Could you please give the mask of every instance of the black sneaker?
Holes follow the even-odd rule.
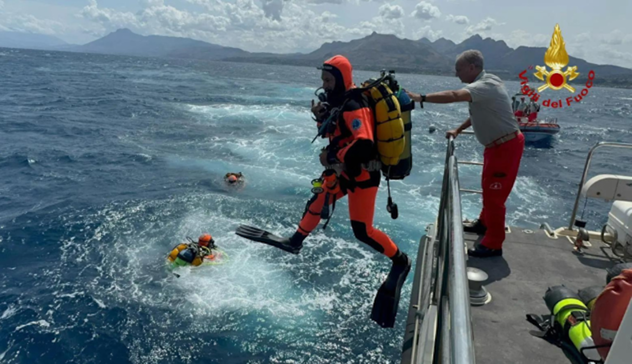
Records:
[[[463,224],[463,228],[464,232],[471,233],[475,233],[479,235],[484,235],[487,229],[486,226],[483,225],[481,221],[478,219],[471,223],[465,223]]]
[[[472,249],[468,249],[468,255],[473,257],[484,258],[491,257],[502,256],[502,249],[491,249],[479,244],[473,248]]]

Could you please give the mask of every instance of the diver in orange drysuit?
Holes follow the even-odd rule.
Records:
[[[390,238],[383,232],[373,227],[376,196],[381,179],[380,170],[370,171],[363,166],[376,158],[374,143],[374,118],[366,97],[359,93],[351,93],[348,99],[344,94],[355,87],[352,78],[352,66],[344,56],[336,56],[324,62],[322,72],[323,88],[327,94],[329,108],[344,106],[333,130],[325,135],[331,143],[320,156],[320,163],[325,167],[341,164],[345,165],[338,178],[340,190],[328,203],[348,195],[350,220],[355,237],[390,258],[405,263],[407,259]],[[325,202],[325,193],[315,195],[308,203],[306,211],[298,227],[294,241],[301,241],[318,225]],[[323,108],[320,102],[312,108],[320,127],[324,117]]]
[[[381,179],[381,170],[369,171],[365,165],[377,159],[374,144],[374,117],[366,96],[359,92],[348,92],[355,88],[352,78],[352,66],[344,56],[335,56],[324,62],[320,68],[327,105],[320,102],[315,105],[312,100],[312,109],[319,127],[331,115],[332,109],[341,108],[331,128],[321,136],[329,138],[330,143],[320,156],[320,163],[327,168],[324,174],[334,175],[331,168],[337,168],[342,170],[336,179],[338,183],[327,193],[316,193],[308,202],[303,216],[294,235],[290,238],[282,238],[262,230],[247,226],[240,226],[236,232],[240,236],[276,247],[295,254],[301,250],[303,240],[316,228],[320,221],[325,202],[330,206],[347,194],[351,224],[355,237],[391,259],[393,264],[389,277],[378,292],[371,317],[384,327],[392,327],[395,316],[400,290],[410,269],[410,260],[385,233],[373,227],[376,197]]]

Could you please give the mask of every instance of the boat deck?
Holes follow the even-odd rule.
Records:
[[[564,236],[556,239],[549,238],[543,230],[532,231],[518,228],[511,228],[511,232],[507,234],[503,249],[503,257],[484,258],[468,258],[467,265],[484,270],[490,276],[484,285],[493,298],[487,305],[471,308],[476,358],[477,363],[547,364],[572,363],[560,348],[528,333],[538,329],[526,320],[526,315],[530,313],[541,315],[548,313],[543,297],[548,287],[563,284],[567,287],[576,290],[597,285],[606,286],[606,269],[617,263],[606,254],[610,252],[602,242],[592,242],[593,246],[581,255],[574,253],[572,244]],[[464,236],[469,248],[479,239],[478,235],[466,233]]]

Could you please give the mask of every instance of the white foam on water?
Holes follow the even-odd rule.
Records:
[[[18,312],[18,308],[12,305],[9,305],[5,310],[0,317],[0,320],[9,318],[13,316]]]
[[[98,276],[82,285],[101,309],[112,306],[124,307],[134,303],[148,308],[171,311],[174,320],[187,321],[195,317],[186,333],[225,330],[227,325],[240,323],[247,315],[255,315],[261,322],[252,324],[266,330],[265,339],[284,344],[293,334],[306,340],[313,334],[323,330],[323,326],[339,328],[332,335],[342,340],[359,324],[358,314],[367,319],[375,292],[391,262],[354,239],[341,239],[338,234],[316,232],[306,241],[304,251],[297,256],[237,237],[233,232],[237,224],[255,224],[261,221],[246,218],[247,207],[242,206],[237,219],[226,216],[222,211],[239,205],[239,199],[228,196],[210,194],[175,198],[169,201],[131,202],[113,204],[85,218],[85,222],[102,221],[102,225],[95,229],[92,239],[78,243],[70,239],[64,243],[64,262],[76,262],[97,268]],[[161,265],[170,249],[188,235],[194,237],[208,231],[230,258],[225,265],[178,269],[179,278],[160,272],[156,265]],[[141,344],[129,346],[134,362],[159,362],[162,354],[156,352],[148,353]],[[271,222],[261,227],[283,235],[292,234],[295,225]],[[168,324],[157,317],[152,320],[157,329]],[[82,292],[57,295],[66,299],[77,296]],[[132,329],[137,324],[133,314],[128,324]],[[103,244],[105,237],[114,237],[113,243]],[[146,215],[147,210],[156,211],[157,215]],[[338,218],[346,223],[346,214]],[[157,291],[153,282],[162,287]],[[101,258],[93,261],[95,253]],[[81,322],[80,316],[72,321]],[[201,206],[214,206],[211,210]]]
[[[280,124],[289,128],[301,127],[301,125],[310,125],[306,121],[310,120],[310,114],[308,106],[303,108],[289,105],[252,105],[230,104],[215,104],[213,105],[184,105],[190,112],[200,114],[212,121],[228,118],[232,119],[249,118],[259,120],[267,123]]]
[[[19,331],[24,328],[30,326],[34,325],[46,328],[50,327],[50,325],[47,321],[43,320],[36,320],[38,321],[33,321],[26,324],[17,326],[14,331]]]
[[[554,212],[559,209],[555,208],[564,202],[550,195],[545,188],[540,185],[531,177],[518,176],[511,194],[507,203],[512,205],[508,208],[507,219],[507,224],[511,226],[524,226],[528,224],[538,227],[542,223],[550,220],[551,216],[545,212]]]

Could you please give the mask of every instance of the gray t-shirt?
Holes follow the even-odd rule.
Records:
[[[511,100],[505,88],[503,83],[497,76],[482,71],[473,83],[467,85],[463,88],[471,93],[472,100],[469,104],[469,111],[473,129],[478,140],[481,144],[486,145],[501,137],[519,130],[518,124],[512,111]]]

